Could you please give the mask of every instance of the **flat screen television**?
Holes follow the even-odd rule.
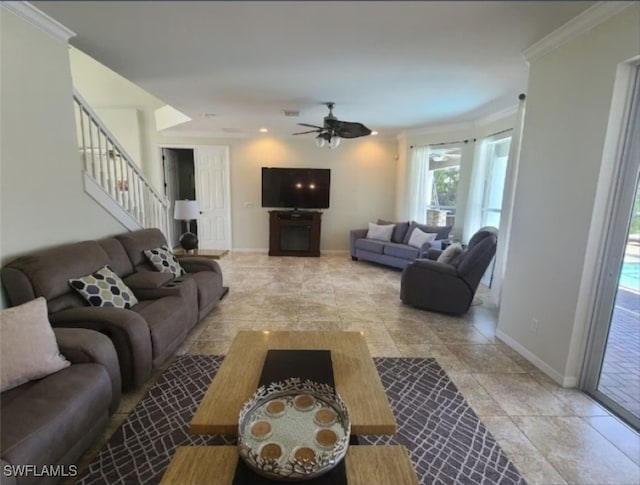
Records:
[[[262,167],[262,207],[304,209],[314,209],[329,208],[330,184],[330,169],[284,168],[278,168]]]

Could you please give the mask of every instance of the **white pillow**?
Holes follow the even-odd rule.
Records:
[[[437,233],[426,233],[419,229],[420,228],[415,227],[408,241],[408,245],[416,247],[421,248],[424,243],[432,241],[437,237]]]
[[[453,243],[448,246],[439,256],[436,262],[449,263],[456,257],[463,252],[462,244],[458,243]]]
[[[71,365],[60,353],[56,338],[48,318],[46,300],[41,297],[21,305],[0,311],[0,392],[16,387],[26,382],[44,377]]]
[[[379,240],[389,242],[391,241],[391,237],[395,224],[385,225],[380,225],[372,223],[368,223],[369,227],[366,238]]]

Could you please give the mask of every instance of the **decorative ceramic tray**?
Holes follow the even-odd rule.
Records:
[[[349,442],[350,422],[347,408],[332,386],[294,378],[260,387],[252,398],[244,405],[239,417],[238,443],[240,456],[250,468],[264,477],[287,481],[299,481],[313,478],[327,472],[337,465],[345,456]]]

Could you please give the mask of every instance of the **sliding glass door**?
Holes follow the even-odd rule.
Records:
[[[583,389],[635,428],[640,429],[640,186],[639,182],[640,164],[640,69],[637,69],[629,119],[625,138],[622,158],[603,258],[603,269],[600,276],[595,310],[590,335],[589,346],[581,384]]]

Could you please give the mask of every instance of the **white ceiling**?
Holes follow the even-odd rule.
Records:
[[[120,74],[195,119],[179,128],[218,135],[236,132],[252,136],[263,126],[278,136],[300,131],[297,122],[319,124],[327,111],[321,102],[336,101],[335,113],[339,119],[361,122],[387,136],[410,129],[475,120],[516,105],[518,93],[526,92],[527,66],[520,52],[594,3],[569,1],[510,2],[328,1],[187,2],[59,1],[32,3],[78,34],[71,43]],[[282,109],[301,110],[300,118],[284,118]],[[201,113],[214,113],[215,117],[203,118]]]

